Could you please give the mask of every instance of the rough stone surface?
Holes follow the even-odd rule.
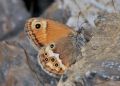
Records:
[[[6,39],[10,39],[8,38],[13,37],[16,35],[25,28],[23,28],[24,26],[24,24],[26,20],[30,15],[26,10],[24,5],[22,1],[23,0],[0,0],[0,29],[1,27],[0,32],[1,32],[0,35],[0,41],[2,41]]]
[[[41,15],[41,17],[46,18],[52,19],[63,23],[66,23],[67,21],[70,16],[70,15],[69,11],[68,11],[64,9],[59,9],[58,4],[59,3],[55,2]]]
[[[59,86],[119,86],[120,82],[120,45],[120,14],[105,14],[100,16],[99,16],[95,23],[97,27],[93,29],[93,35],[91,39],[86,45],[87,46],[83,47],[84,51],[82,52],[83,54],[83,58],[80,60],[74,65],[72,65],[66,73],[61,79],[58,85]]]
[[[57,0],[59,4],[59,8],[64,9],[68,11],[69,11],[70,15],[69,20],[68,18],[67,25],[68,25],[72,27],[76,30],[78,30],[81,25],[85,22],[87,21],[92,27],[95,27],[95,25],[94,21],[99,15],[100,12],[108,12],[106,13],[120,12],[120,0]]]

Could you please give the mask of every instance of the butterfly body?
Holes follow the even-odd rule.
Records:
[[[52,20],[46,19],[34,18],[32,18],[28,20],[25,26],[25,28],[27,35],[29,38],[37,48],[38,52],[38,62],[39,64],[42,68],[45,71],[49,74],[55,76],[60,76],[67,70],[70,65],[76,61],[76,57],[80,54],[80,49],[77,47],[76,46],[75,42],[76,40],[74,36],[76,36],[76,32],[71,29],[67,26],[65,25]]]

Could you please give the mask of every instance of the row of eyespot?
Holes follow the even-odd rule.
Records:
[[[51,62],[55,62],[55,58],[51,58],[51,60],[50,58]],[[50,60],[47,58],[43,59],[47,62]],[[59,66],[58,63],[55,63],[55,66],[58,67]]]

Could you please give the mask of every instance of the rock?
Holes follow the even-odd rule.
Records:
[[[94,20],[96,19],[100,12],[108,12],[106,13],[120,12],[120,1],[118,0],[58,0],[59,6],[58,4],[59,8],[67,10],[69,12],[70,16],[67,22],[67,26],[68,24],[69,26],[75,28],[73,29],[78,30],[81,25],[86,21],[93,27],[95,27]]]
[[[120,45],[120,14],[116,14],[112,13],[114,14],[105,14],[98,17],[95,23],[96,24],[96,28],[93,31],[93,36],[89,42],[87,43],[85,47],[83,47],[84,51],[82,52],[83,54],[83,58],[79,60],[76,64],[71,66],[69,69],[61,79],[58,85],[59,86],[119,86],[120,82]]]
[[[1,0],[0,3],[0,14],[1,12],[0,17],[0,29],[1,27],[0,32],[1,32],[0,35],[0,41],[2,41],[9,38],[13,37],[23,30],[24,28],[24,23],[25,21],[30,15],[26,10],[24,6],[24,3],[20,0]]]
[[[27,59],[24,57],[26,56],[23,49],[19,47],[14,45],[15,44],[10,44],[6,42],[1,42],[0,45],[0,51],[1,55],[0,60],[1,58],[0,63],[0,86],[28,86],[26,85],[32,86],[36,86],[38,82],[38,81],[35,80],[33,75],[27,64]]]
[[[59,9],[58,4],[59,3],[55,2],[41,15],[41,17],[51,19],[64,23],[66,23],[69,17],[70,17],[70,13],[66,10],[62,9]]]

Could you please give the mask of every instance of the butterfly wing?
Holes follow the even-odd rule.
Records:
[[[38,62],[42,69],[50,75],[55,76],[53,77],[58,77],[62,75],[65,71],[67,67],[66,65],[62,64],[62,63],[61,59],[60,59],[58,54],[53,52],[50,48],[47,47],[49,46],[41,48],[40,52],[39,50],[38,58]]]
[[[42,47],[50,43],[56,42],[58,40],[62,38],[67,37],[70,33],[74,33],[72,32],[74,31],[67,26],[63,24],[52,20],[46,19],[34,18],[29,19],[26,23],[25,28],[25,29],[30,40],[32,40],[33,44],[37,46],[38,50],[41,46]]]

